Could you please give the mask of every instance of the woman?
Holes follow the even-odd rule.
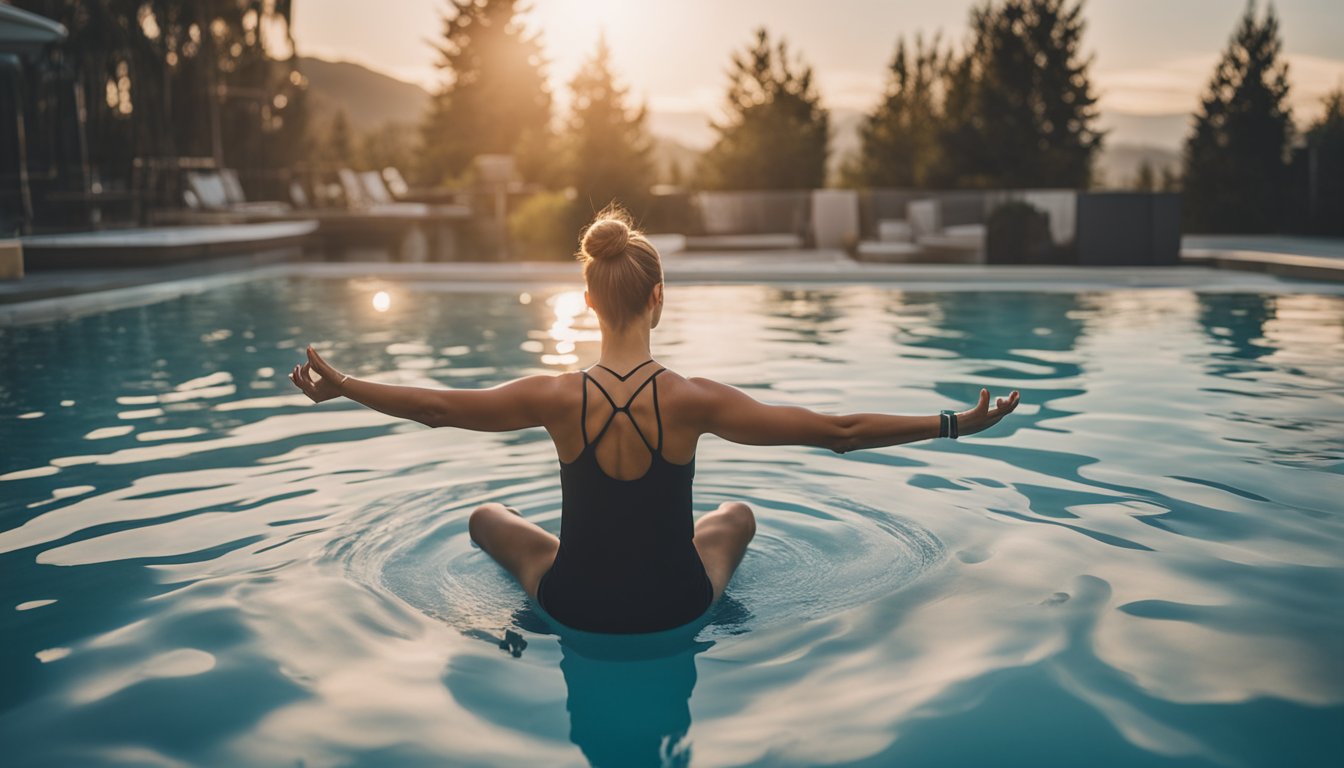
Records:
[[[923,416],[873,414],[827,415],[799,407],[761,404],[733,387],[703,378],[685,378],[653,361],[649,333],[660,322],[664,301],[663,274],[658,250],[619,213],[601,214],[584,232],[580,253],[586,285],[585,301],[598,317],[602,339],[599,360],[591,369],[552,375],[535,375],[483,390],[439,390],[374,383],[343,375],[308,347],[308,361],[291,372],[292,381],[316,403],[341,395],[387,414],[427,424],[494,432],[544,426],[555,444],[560,462],[562,497],[561,533],[558,538],[497,501],[475,508],[468,523],[472,540],[508,570],[547,613],[565,625],[592,632],[631,633],[658,631],[686,624],[700,617],[723,592],[755,532],[754,512],[743,502],[726,502],[694,522],[691,491],[697,441],[706,432],[748,445],[810,445],[841,452],[979,432],[995,424],[1018,405],[1018,391],[990,407],[988,390],[982,390],[977,406],[965,412]]]

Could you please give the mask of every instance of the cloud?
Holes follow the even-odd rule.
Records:
[[[1213,73],[1221,53],[1209,53],[1181,57],[1156,66],[1109,71],[1099,70],[1093,73],[1094,84],[1101,95],[1099,107],[1104,112],[1150,115],[1193,112],[1198,107],[1199,99]],[[1322,98],[1333,88],[1344,86],[1344,60],[1297,54],[1285,55],[1291,88],[1288,100],[1298,121],[1308,121],[1320,114]]]

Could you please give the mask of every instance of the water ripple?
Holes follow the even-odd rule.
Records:
[[[60,323],[0,330],[0,681],[0,738],[13,765],[574,764],[990,764],[1071,765],[1306,766],[1344,763],[1337,727],[1344,714],[1344,520],[1339,481],[1344,451],[1344,299],[1306,294],[1272,296],[1136,290],[1098,293],[921,293],[865,287],[680,286],[657,332],[660,358],[675,369],[733,383],[766,400],[836,411],[930,412],[974,397],[981,385],[1023,391],[1021,411],[986,436],[837,455],[819,449],[739,446],[708,436],[699,444],[696,513],[733,499],[756,509],[758,534],[724,597],[696,636],[601,645],[547,625],[505,573],[470,542],[465,521],[476,504],[500,500],[556,532],[561,508],[554,450],[541,429],[508,435],[425,429],[338,402],[312,407],[283,380],[303,345],[314,341],[358,373],[403,383],[475,387],[596,358],[596,329],[569,287],[464,295],[364,278],[354,281],[265,281]],[[387,313],[367,309],[373,290],[396,293]]]

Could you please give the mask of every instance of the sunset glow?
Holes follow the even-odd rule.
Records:
[[[675,4],[636,4],[602,0],[535,0],[527,17],[528,27],[541,35],[552,93],[562,109],[568,102],[567,83],[604,32],[617,68],[636,98],[646,99],[654,115],[653,129],[660,132],[659,115],[698,113],[713,117],[721,102],[725,58],[755,26],[764,23],[784,36],[794,49],[807,53],[829,107],[867,111],[882,92],[884,71],[898,35],[942,33],[945,41],[960,43],[972,1],[934,2],[854,0],[836,3],[832,18],[818,19],[812,6],[796,2],[772,3],[761,0],[728,4],[696,0]],[[1113,114],[1167,114],[1191,112],[1243,4],[1203,0],[1174,4],[1150,1],[1095,0],[1087,4],[1086,48],[1096,52],[1093,74],[1100,90],[1103,121]],[[301,55],[356,62],[433,90],[439,80],[430,43],[439,29],[444,4],[435,0],[405,0],[380,8],[378,25],[369,25],[362,5],[354,0],[326,0],[320,10],[300,5],[295,15],[295,34]],[[1294,87],[1293,106],[1299,121],[1317,115],[1321,96],[1344,79],[1344,58],[1337,41],[1344,38],[1344,15],[1327,0],[1287,0],[1276,4],[1283,20],[1284,50]],[[709,133],[687,131],[678,140],[702,144]]]

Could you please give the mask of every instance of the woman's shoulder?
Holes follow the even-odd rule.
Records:
[[[693,410],[711,407],[722,395],[731,388],[712,379],[698,376],[687,376],[667,368],[658,375],[659,397],[666,401],[675,401],[681,408]]]

